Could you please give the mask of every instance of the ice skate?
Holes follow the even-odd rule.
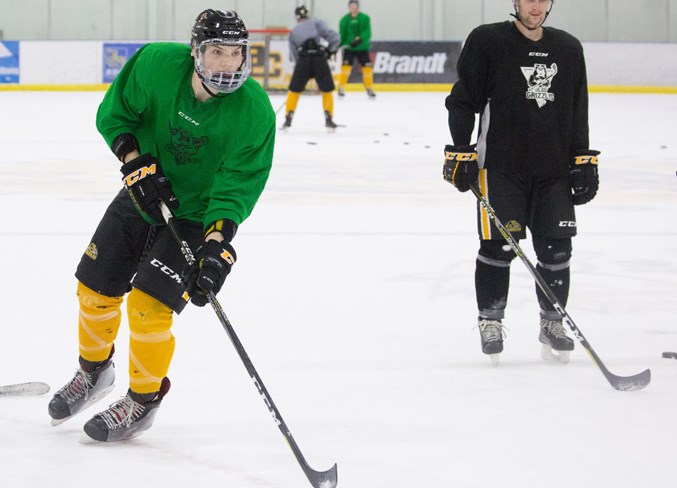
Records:
[[[369,99],[371,100],[375,100],[376,99],[376,95],[373,89],[371,88],[367,88],[366,91],[367,94]]]
[[[344,88],[338,88],[337,93],[338,97],[342,98],[345,97],[345,92]]]
[[[93,440],[103,442],[113,442],[127,440],[138,436],[151,427],[164,397],[170,388],[170,381],[166,376],[162,381],[159,391],[147,394],[138,394],[128,389],[127,395],[111,405],[108,409],[97,414],[84,424],[84,430],[87,436]]]
[[[325,128],[326,126],[328,132],[335,132],[335,129],[339,126],[333,121],[332,116],[329,111],[325,111]]]
[[[574,349],[574,341],[567,336],[566,332],[561,320],[555,320],[541,319],[540,324],[540,328],[539,340],[542,344],[541,357],[546,360],[556,360],[563,364],[569,363],[570,352]]]
[[[480,317],[478,320],[478,327],[480,331],[482,352],[485,354],[489,355],[493,365],[496,366],[499,364],[499,355],[503,350],[503,344],[504,332],[501,320],[492,320]]]
[[[285,118],[285,122],[283,124],[279,129],[285,131],[291,127],[294,114],[294,111],[291,111],[286,114]]]
[[[115,374],[113,361],[109,359],[101,363],[93,363],[81,360],[81,366],[70,381],[55,394],[48,406],[48,413],[52,419],[51,424],[55,426],[65,422],[73,416],[97,402],[107,395],[114,387]]]

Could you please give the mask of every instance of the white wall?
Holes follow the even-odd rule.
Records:
[[[214,2],[194,0],[0,0],[0,28],[6,40],[99,40],[164,39],[187,40],[196,15],[207,7],[237,10],[251,29],[273,26],[293,27],[294,23],[293,10],[302,2],[312,9],[314,15],[325,20],[336,29],[340,17],[347,12],[347,0],[221,0]],[[507,20],[512,9],[512,0],[361,0],[362,10],[371,16],[375,40],[463,40],[474,26],[484,23]],[[549,24],[569,31],[583,41],[632,41],[677,42],[677,0],[556,0]]]

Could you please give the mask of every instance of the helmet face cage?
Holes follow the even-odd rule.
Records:
[[[220,93],[231,93],[238,89],[244,83],[251,73],[252,69],[250,42],[248,39],[208,39],[194,47],[195,55],[194,53],[195,71],[203,83],[213,90]],[[239,46],[242,50],[242,61],[239,67],[234,71],[214,71],[204,66],[204,55],[209,45],[233,47]]]

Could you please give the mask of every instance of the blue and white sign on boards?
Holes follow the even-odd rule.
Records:
[[[0,83],[4,84],[11,83],[19,83],[19,76],[20,72],[19,67],[19,41],[0,41]]]
[[[146,44],[143,43],[104,43],[103,50],[103,83],[111,83],[115,78],[129,58],[140,48]]]

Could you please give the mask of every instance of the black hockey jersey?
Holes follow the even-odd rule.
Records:
[[[455,145],[470,145],[475,122],[475,114],[481,114],[477,147],[480,164],[486,168],[506,173],[548,176],[566,176],[573,153],[579,149],[588,149],[588,102],[586,70],[582,46],[578,40],[564,31],[549,27],[544,29],[543,36],[539,41],[532,41],[523,36],[512,21],[483,25],[473,30],[465,43],[457,64],[459,79],[446,99],[451,135]]]

